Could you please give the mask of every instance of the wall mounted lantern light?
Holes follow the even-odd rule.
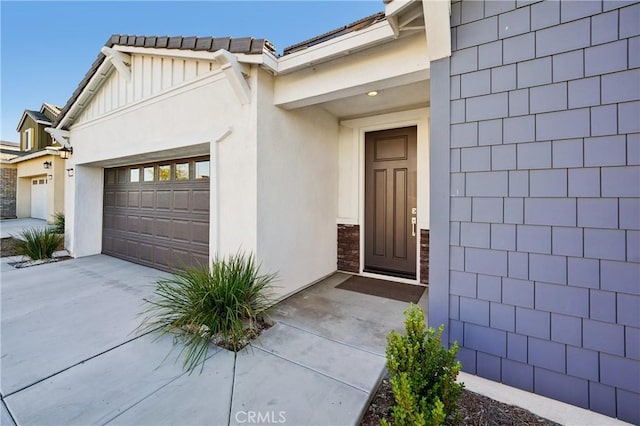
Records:
[[[46,161],[43,163],[44,169],[51,169],[52,165],[52,162],[50,161]]]
[[[59,149],[59,152],[60,158],[66,160],[70,158],[73,153],[73,147],[65,145],[63,147]]]
[[[74,175],[74,170],[73,168],[69,168],[67,169],[66,169],[68,177],[73,177]]]

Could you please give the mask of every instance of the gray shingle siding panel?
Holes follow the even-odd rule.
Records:
[[[540,368],[534,369],[535,392],[545,396],[575,405],[584,408],[588,408],[588,381],[583,379],[579,379],[568,375]]]
[[[521,34],[528,33],[530,30],[530,8],[527,7],[514,10],[510,12],[504,13],[499,16],[499,37],[502,38],[512,37]]]
[[[583,77],[584,75],[584,50],[577,50],[575,51],[553,55],[552,59],[553,69],[553,82],[571,80]]]
[[[601,2],[597,2],[588,0],[575,0],[573,1],[561,3],[561,22],[566,22],[597,14],[602,10]]]
[[[613,387],[604,385],[590,380],[589,385],[590,409],[596,412],[612,417],[616,417],[616,389]]]
[[[533,33],[529,33],[503,40],[503,64],[513,64],[517,62],[533,59],[535,58],[535,37]]]
[[[621,40],[614,42],[585,49],[585,72],[586,76],[590,76],[603,74],[625,70],[627,67],[627,40]]]
[[[467,279],[474,284],[464,295],[452,294],[452,300],[442,300],[451,309],[458,335],[464,333],[462,359],[469,363],[465,370],[638,424],[640,389],[629,389],[629,378],[615,375],[622,371],[640,374],[640,236],[640,8],[640,2],[553,1],[485,3],[483,18],[477,3],[467,10],[462,46],[453,45],[451,81],[438,83],[451,88],[453,131],[467,136],[453,138],[451,154],[452,174],[448,176],[454,199],[464,199],[451,214],[451,268],[470,275]],[[485,330],[493,330],[498,350],[478,341],[490,334]],[[492,29],[487,34],[472,34],[485,26]],[[466,0],[452,7],[464,9]],[[603,377],[603,357],[608,365]],[[460,27],[454,30],[460,43]],[[506,342],[506,354],[499,353]]]
[[[540,30],[536,32],[536,55],[540,57],[573,50],[590,46],[590,19],[584,19]]]
[[[624,38],[639,35],[640,33],[640,4],[636,4],[626,7],[620,9],[620,21],[619,34],[620,38]]]
[[[543,1],[535,4],[531,6],[531,29],[536,30],[553,26],[560,23],[560,2],[556,1]]]

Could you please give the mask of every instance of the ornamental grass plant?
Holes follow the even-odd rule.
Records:
[[[445,326],[440,326],[437,333],[432,327],[427,329],[422,308],[412,304],[405,312],[405,336],[393,331],[389,333],[386,354],[391,386],[396,404],[392,409],[392,420],[396,426],[434,426],[443,424],[446,420],[452,423],[457,423],[457,402],[465,385],[455,382],[462,365],[455,359],[458,348],[457,342],[448,350],[442,346],[441,337]],[[385,420],[381,424],[389,424]]]
[[[58,248],[64,242],[64,236],[57,233],[54,229],[50,228],[38,229],[35,228],[23,230],[16,239],[16,249],[19,254],[26,256],[33,260],[49,259]]]
[[[248,344],[249,340],[259,335],[260,324],[272,303],[271,288],[277,274],[261,274],[253,254],[238,253],[225,258],[216,258],[211,265],[203,264],[174,271],[169,278],[158,280],[153,298],[146,300],[148,307],[145,312],[146,316],[141,327],[142,331],[158,331],[162,334],[171,334],[175,336],[174,349],[179,342],[181,347],[178,357],[184,354],[183,367],[191,373],[198,365],[203,366],[211,343],[215,343],[230,350],[237,352]]]
[[[54,215],[53,226],[54,231],[59,234],[64,234],[65,232],[65,217],[64,213],[60,212],[56,212]]]

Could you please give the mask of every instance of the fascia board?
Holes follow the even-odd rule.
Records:
[[[97,91],[99,87],[110,74],[115,69],[110,61],[105,59],[91,78],[89,82],[80,94],[60,123],[55,127],[62,129],[69,122],[71,118],[76,118],[79,110],[82,110]]]
[[[282,57],[278,59],[278,73],[283,74],[333,59],[337,57],[346,55],[356,51],[364,49],[374,44],[393,39],[394,37],[394,32],[387,21],[382,21],[362,30],[350,33],[294,53]]]
[[[385,14],[387,17],[394,16],[401,12],[412,5],[420,0],[394,0],[385,5]]]
[[[54,149],[45,148],[45,149],[38,151],[34,153],[19,157],[14,158],[8,161],[9,164],[16,164],[22,162],[49,155],[58,155],[58,151]]]

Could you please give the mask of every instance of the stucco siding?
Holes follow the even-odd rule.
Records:
[[[288,111],[273,105],[274,78],[264,71],[258,71],[257,102],[257,253],[265,272],[278,272],[279,278],[275,291],[277,297],[283,297],[335,271],[337,254],[337,239],[336,222],[338,198],[338,119],[319,107],[309,107]]]
[[[638,355],[640,271],[637,215],[640,203],[640,168],[638,164],[640,80],[636,49],[640,33],[640,4],[631,2],[570,1],[517,2],[463,1],[452,3],[452,54],[448,73],[445,65],[432,67],[432,108],[435,120],[436,86],[449,88],[442,96],[450,114],[445,123],[432,121],[432,134],[451,134],[448,155],[450,170],[438,165],[439,181],[448,176],[450,213],[448,223],[438,223],[449,232],[449,289],[430,278],[430,323],[448,322],[451,341],[458,340],[463,370],[634,423],[640,423],[640,359]],[[432,224],[432,251],[438,243],[438,229]]]

